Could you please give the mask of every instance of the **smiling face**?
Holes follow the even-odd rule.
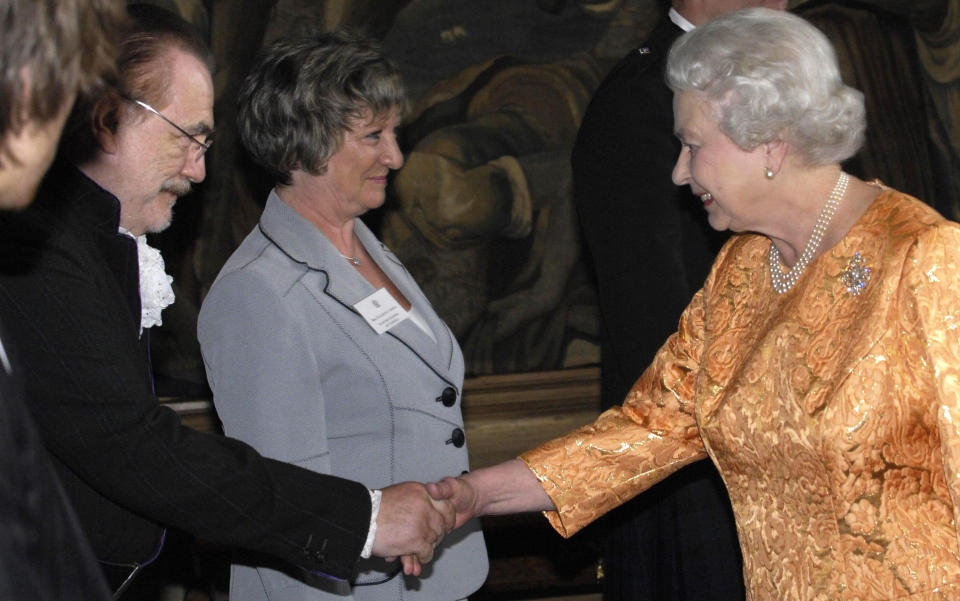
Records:
[[[673,181],[677,186],[689,185],[692,193],[703,201],[711,227],[717,230],[747,231],[753,229],[762,210],[763,170],[766,160],[766,148],[762,145],[751,151],[744,151],[719,129],[715,106],[697,92],[683,91],[674,95],[675,133],[683,144],[673,172]]]
[[[112,147],[108,153],[110,162],[109,181],[99,183],[119,198],[121,205],[121,226],[136,235],[161,231],[170,225],[172,218],[172,209],[178,197],[187,194],[193,184],[201,182],[205,177],[205,160],[196,144],[160,117],[133,103],[128,103],[117,131],[112,137]],[[171,49],[162,57],[171,73],[170,84],[163,102],[154,107],[170,120],[200,139],[213,130],[213,86],[210,74],[205,64],[192,55],[177,49]]]
[[[326,172],[319,176],[328,199],[333,202],[333,207],[337,214],[346,217],[355,217],[383,205],[389,170],[400,169],[404,160],[397,143],[397,130],[400,120],[400,108],[394,108],[387,113],[371,119],[369,114],[353,123],[345,133],[341,146],[328,162]]]

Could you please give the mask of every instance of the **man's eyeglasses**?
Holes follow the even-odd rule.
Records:
[[[190,133],[180,126],[175,123],[149,104],[140,100],[124,97],[125,100],[134,103],[157,116],[180,132],[184,136],[194,143],[198,145],[199,149],[199,154],[198,158],[202,157],[209,150],[213,143],[212,132],[204,134],[205,141],[198,139],[195,135]]]

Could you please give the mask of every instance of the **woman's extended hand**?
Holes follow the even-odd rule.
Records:
[[[434,504],[437,512],[447,520],[447,531],[459,527],[472,518],[490,514],[503,514],[554,509],[554,505],[544,491],[536,477],[522,461],[514,459],[495,466],[476,470],[456,478],[448,477],[436,482],[425,484],[426,491]],[[429,553],[422,551],[401,556],[404,574],[419,576],[423,565],[432,558],[432,547]],[[432,544],[438,543],[442,534]],[[411,482],[402,486],[412,486]]]
[[[554,505],[531,470],[520,459],[513,459],[491,467],[481,468],[455,478],[449,477],[426,485],[428,492],[435,500],[449,502],[455,514],[455,527],[459,527],[471,518],[486,515],[497,515],[554,509]]]
[[[458,528],[471,518],[479,514],[479,494],[477,490],[472,484],[462,477],[458,478],[447,477],[437,482],[426,484],[428,493],[435,499],[449,502],[455,513],[454,528]]]

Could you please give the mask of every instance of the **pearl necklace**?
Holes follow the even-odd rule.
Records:
[[[825,233],[837,211],[840,203],[845,194],[850,177],[842,171],[824,206],[819,215],[817,221],[802,253],[795,263],[785,274],[782,270],[780,254],[775,244],[771,241],[769,253],[769,266],[772,284],[776,294],[784,294],[794,286],[819,249]]]

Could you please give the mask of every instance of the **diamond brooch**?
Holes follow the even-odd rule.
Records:
[[[870,280],[871,268],[867,266],[865,261],[859,252],[856,252],[841,275],[841,280],[847,291],[854,296],[858,296],[866,287]]]

